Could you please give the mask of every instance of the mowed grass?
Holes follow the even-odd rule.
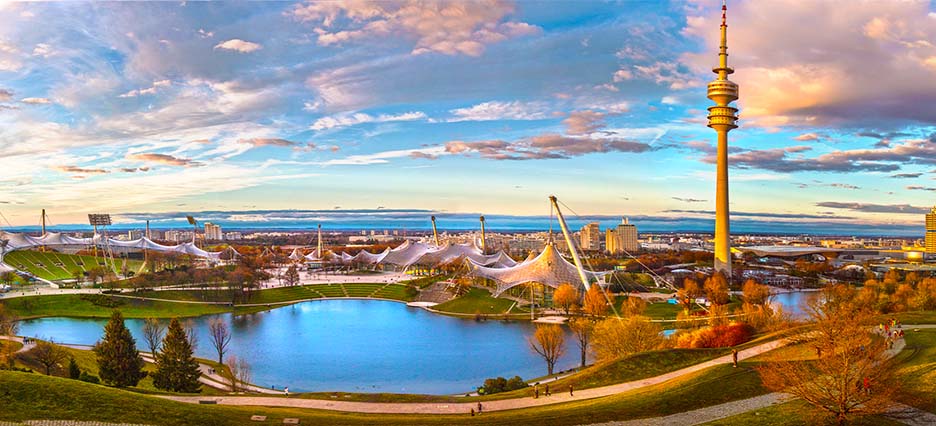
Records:
[[[486,314],[498,314],[505,313],[515,302],[511,300],[502,298],[494,298],[488,290],[474,287],[472,287],[467,294],[456,298],[447,302],[434,306],[433,309],[443,312],[467,314],[473,314],[477,313]]]
[[[19,269],[24,270],[38,277],[52,281],[69,280],[74,278],[75,272],[84,272],[105,263],[105,259],[101,257],[68,254],[51,251],[45,252],[30,250],[18,250],[7,254],[4,258],[5,262]],[[143,265],[143,261],[129,259],[126,262],[128,271],[138,272]],[[119,258],[115,260],[118,270],[124,264],[124,260]]]
[[[930,412],[936,412],[936,329],[922,329],[915,331],[911,328],[905,328],[905,348],[895,359],[899,364],[899,375],[904,386],[904,393],[908,396],[905,403]]]
[[[46,419],[89,420],[167,425],[248,425],[250,414],[268,415],[267,424],[281,424],[284,417],[299,417],[303,424],[328,425],[384,425],[388,424],[441,425],[473,424],[514,426],[520,424],[567,425],[651,417],[670,414],[758,395],[765,392],[749,363],[742,363],[741,367],[720,366],[637,391],[601,398],[505,412],[486,412],[483,416],[470,417],[467,412],[463,415],[371,415],[310,410],[255,407],[211,406],[179,403],[96,385],[36,374],[0,371],[0,382],[4,383],[5,393],[0,393],[0,420],[19,421],[41,418]]]
[[[17,315],[22,319],[53,316],[66,317],[83,317],[108,318],[115,309],[120,310],[125,318],[149,318],[193,317],[202,315],[231,312],[233,308],[222,305],[213,305],[167,302],[119,297],[111,297],[120,304],[116,308],[97,305],[88,300],[83,300],[79,294],[67,294],[30,297],[22,297],[0,300],[0,304]]]

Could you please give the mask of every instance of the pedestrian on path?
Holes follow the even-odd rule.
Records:
[[[477,411],[478,413],[479,416],[482,412],[483,407],[481,402],[478,402],[477,408],[479,409]]]
[[[470,413],[473,418],[475,416],[475,412],[474,408],[471,408]]]
[[[551,395],[550,391],[549,386],[547,383],[545,386],[545,396],[549,396]]]
[[[573,391],[573,385],[570,384],[569,389],[570,397],[573,397],[574,396]]]
[[[732,349],[732,353],[733,367],[735,367],[735,369],[738,365],[738,353],[737,349]]]
[[[539,395],[539,391],[538,387],[534,386],[534,393],[533,398],[536,399],[537,399]]]
[[[865,376],[863,380],[863,388],[866,394],[869,395],[871,394],[870,378],[866,376]]]
[[[284,388],[284,393],[285,397],[289,398],[289,390],[288,386]]]

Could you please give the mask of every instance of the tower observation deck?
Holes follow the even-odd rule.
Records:
[[[735,71],[728,66],[727,39],[727,25],[726,21],[727,9],[726,3],[723,1],[720,31],[719,62],[717,67],[712,70],[718,77],[707,85],[707,97],[715,102],[714,106],[708,108],[708,126],[716,131],[717,137],[716,211],[715,232],[714,265],[715,271],[723,273],[729,280],[731,276],[728,167],[728,131],[737,128],[737,109],[730,104],[738,99],[738,85],[727,78]]]

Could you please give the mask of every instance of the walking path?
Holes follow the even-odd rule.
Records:
[[[23,344],[24,340],[24,338],[16,336],[4,336],[0,335],[0,340],[4,340],[16,342],[24,345],[18,350],[14,353],[23,353],[28,351],[35,347],[35,343],[31,342],[27,344]]]
[[[243,397],[205,397],[165,396],[165,398],[183,402],[196,403],[206,400],[212,400],[219,404],[301,408],[317,409],[348,412],[414,414],[463,414],[477,408],[478,402],[466,403],[382,403],[285,398],[247,396]],[[549,405],[602,397],[651,386],[718,365],[727,364],[733,362],[730,354],[706,362],[654,377],[618,384],[574,391],[574,397],[565,389],[556,389],[552,396],[534,399],[529,397],[482,402],[483,411],[498,411]],[[746,359],[769,351],[789,343],[789,339],[781,339],[738,351],[738,359]]]

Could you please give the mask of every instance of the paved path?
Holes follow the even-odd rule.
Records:
[[[208,399],[213,400],[220,404],[304,408],[351,412],[374,413],[422,414],[467,414],[472,408],[477,409],[477,402],[465,403],[379,403],[310,399],[259,397],[200,397],[166,396],[166,398],[183,402],[196,403]],[[487,401],[482,402],[483,411],[498,411],[541,406],[602,397],[612,395],[662,383],[679,377],[718,365],[732,363],[732,355],[726,355],[715,359],[658,376],[625,383],[575,391],[574,396],[570,396],[567,389],[554,389],[553,396],[534,399],[529,397]],[[738,351],[739,359],[746,359],[772,350],[788,343],[788,339],[781,339]]]
[[[35,343],[23,344],[24,340],[22,337],[14,336],[0,336],[0,340],[5,340],[10,341],[17,342],[24,345],[20,349],[16,351],[17,354],[26,352],[30,350],[35,347]]]
[[[684,425],[695,425],[702,424],[717,420],[783,403],[796,398],[791,395],[783,393],[771,393],[755,397],[702,408],[661,417],[609,422],[590,425],[591,426],[661,426]]]

